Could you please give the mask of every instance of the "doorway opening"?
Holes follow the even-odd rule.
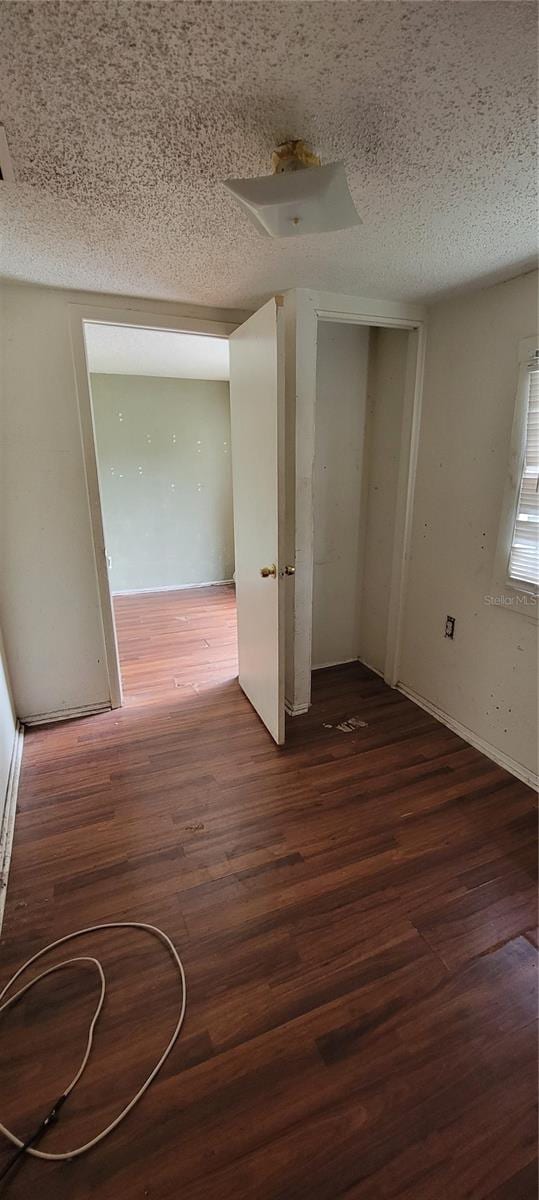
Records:
[[[181,585],[174,584],[175,591],[204,591],[203,599],[217,587],[234,589],[237,622],[237,655],[231,663],[227,648],[223,669],[236,692],[239,687],[276,742],[284,741],[284,585],[295,568],[284,560],[284,298],[277,295],[241,323],[149,309],[143,301],[130,308],[70,304],[70,328],[79,411],[106,671],[111,708],[119,708],[123,703],[118,644],[113,598],[119,606],[127,597],[113,597],[110,574],[113,564],[107,545],[96,440],[96,424],[93,410],[91,376],[96,374],[95,363],[89,362],[86,334],[89,325],[107,326],[122,330],[199,335],[193,340],[204,349],[213,339],[226,340],[231,359],[230,392],[230,444],[220,448],[232,465],[234,524],[233,584],[204,576]],[[116,409],[118,422],[124,426],[124,407]],[[144,465],[135,454],[130,463],[137,468]],[[212,654],[211,644],[204,646],[206,662]],[[196,451],[202,450],[198,435],[194,440]],[[231,621],[225,617],[229,636]],[[212,640],[202,633],[205,643]]]
[[[237,676],[237,667],[228,341],[226,337],[84,320],[83,326],[100,510],[121,702],[129,705],[179,699]]]
[[[313,494],[314,533],[311,671],[359,661],[384,677],[391,638],[393,574],[398,535],[399,485],[402,458],[410,458],[405,436],[406,400],[410,353],[416,354],[410,329],[324,321],[319,322],[317,346]]]

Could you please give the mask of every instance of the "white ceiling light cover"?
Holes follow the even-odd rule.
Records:
[[[277,237],[291,237],[303,234],[323,233],[348,228],[362,223],[349,190],[343,163],[337,162],[318,167],[312,167],[255,178],[227,180],[225,185],[240,204],[250,219],[264,236]]]

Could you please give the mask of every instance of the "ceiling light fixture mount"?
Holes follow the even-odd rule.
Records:
[[[272,175],[248,179],[228,179],[225,185],[263,236],[282,237],[324,233],[352,227],[361,223],[349,190],[343,163],[339,162],[322,166],[319,158],[300,138],[280,144],[272,153]]]
[[[273,172],[275,174],[288,173],[307,168],[321,166],[321,161],[319,156],[312,152],[302,139],[294,139],[286,142],[278,146],[272,153],[271,159]]]

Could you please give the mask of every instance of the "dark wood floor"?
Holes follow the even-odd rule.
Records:
[[[234,604],[229,588],[118,600],[116,607],[127,700],[122,710],[27,734],[3,945],[2,979],[45,942],[86,924],[134,918],[159,924],[171,935],[185,960],[190,994],[184,1036],[158,1079],[132,1116],[96,1152],[65,1166],[26,1160],[2,1194],[62,1200],[338,1200],[534,1200],[536,1042],[535,823],[533,793],[366,670],[355,665],[316,674],[312,711],[290,722],[286,749],[275,748],[235,681]],[[100,952],[109,976],[109,994],[90,1069],[46,1143],[66,1149],[90,1137],[114,1116],[145,1076],[172,1029],[178,997],[175,970],[159,946],[115,933],[96,936],[86,952]],[[40,1120],[75,1069],[96,991],[94,977],[75,971],[53,976],[4,1018],[1,1030],[1,1119],[25,1135]],[[353,716],[366,723],[346,733],[337,726]],[[11,1152],[0,1144],[1,1163]]]

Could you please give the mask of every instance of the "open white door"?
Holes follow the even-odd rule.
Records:
[[[236,583],[240,685],[276,742],[282,745],[285,734],[284,685],[284,475],[284,316],[281,297],[269,301],[230,336],[230,387]]]

